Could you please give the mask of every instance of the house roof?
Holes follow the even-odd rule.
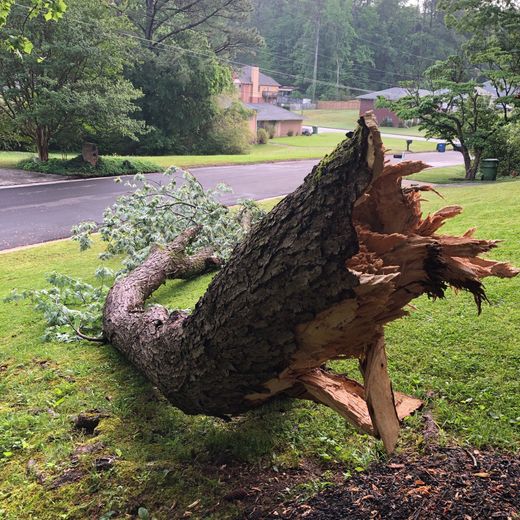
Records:
[[[294,113],[290,111],[268,103],[244,103],[247,107],[256,111],[257,113],[257,121],[285,121],[304,120],[303,116]]]
[[[247,65],[243,67],[238,71],[238,78],[241,83],[252,84],[251,74],[252,66]],[[259,85],[268,86],[280,86],[280,84],[271,77],[266,75],[260,71],[259,74]]]
[[[494,98],[497,98],[497,92],[490,79],[482,84],[481,90],[480,94],[487,94]],[[512,89],[509,95],[516,95],[520,93],[520,87],[515,87],[517,88]],[[505,90],[499,91],[499,96],[506,96]]]
[[[390,88],[365,94],[358,96],[357,95],[357,99],[362,99],[375,100],[379,97],[383,97],[388,100],[395,101],[403,97],[410,95],[410,90],[400,87],[392,87]],[[427,90],[423,89],[419,89],[419,95],[422,97],[431,94],[431,92]]]

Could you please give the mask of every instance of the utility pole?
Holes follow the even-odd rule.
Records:
[[[321,2],[317,4],[318,6],[316,22],[316,35],[315,46],[314,63],[313,74],[312,97],[312,101],[315,102],[316,98],[316,85],[317,81],[318,61],[319,48],[320,36],[321,14]]]
[[[336,98],[339,99],[340,85],[340,66],[341,66],[339,54],[337,54],[336,57]]]

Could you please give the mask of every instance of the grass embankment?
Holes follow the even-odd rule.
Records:
[[[192,518],[241,518],[239,503],[221,499],[227,493],[243,487],[262,499],[262,476],[267,472],[289,482],[280,497],[307,496],[327,486],[332,480],[365,470],[370,462],[383,457],[380,442],[355,432],[332,410],[304,401],[278,401],[227,423],[213,418],[187,416],[168,404],[137,371],[110,347],[81,342],[72,344],[42,343],[43,323],[28,303],[0,305],[0,517],[8,519],[109,518],[114,511],[134,517],[141,506],[157,519],[185,518],[185,511],[192,512]],[[520,447],[518,400],[519,391],[520,277],[513,280],[488,279],[486,286],[491,303],[478,318],[471,296],[449,294],[445,301],[417,300],[410,316],[390,325],[387,330],[390,372],[396,388],[424,399],[441,429],[441,440],[479,447],[490,446],[513,451]],[[461,203],[466,212],[446,226],[446,231],[458,233],[479,225],[478,236],[505,240],[492,257],[520,263],[520,183],[442,189],[445,200],[429,194],[425,210]],[[54,270],[90,279],[101,247],[80,254],[75,244],[65,241],[0,255],[0,300],[13,288],[44,288],[44,273]],[[211,277],[206,276],[188,282],[170,281],[154,298],[173,307],[190,308],[204,291]],[[79,412],[96,408],[109,414],[94,438],[72,429],[71,418]],[[400,449],[420,449],[422,444],[421,415],[406,420]],[[317,468],[320,477],[310,475],[302,484],[283,473],[307,467]],[[110,470],[96,469],[96,458],[116,457]],[[55,477],[77,474],[77,480],[52,489]],[[359,378],[353,363],[339,362],[334,365]],[[256,492],[245,476],[253,473],[257,479]],[[85,446],[99,450],[87,454]]]
[[[73,175],[83,177],[102,177],[122,175],[134,175],[140,173],[151,173],[162,171],[161,167],[148,160],[144,160],[136,158],[104,157],[100,157],[95,167],[84,161],[80,155],[71,159],[66,160],[55,158],[50,158],[47,162],[43,162],[30,158],[24,159],[18,163],[17,167],[27,171],[33,171],[44,173],[59,175]]]
[[[480,171],[474,181],[465,181],[465,171],[464,166],[460,165],[455,166],[452,166],[428,169],[416,174],[407,177],[407,179],[438,184],[466,184],[469,186],[481,185],[482,183]],[[498,177],[495,182],[501,183],[508,182],[516,182],[519,180],[508,176],[509,177]]]
[[[113,159],[150,162],[164,168],[174,165],[185,168],[199,166],[205,166],[235,164],[243,164],[306,159],[319,159],[332,150],[345,136],[341,133],[330,133],[311,136],[280,137],[271,140],[265,145],[254,145],[249,153],[241,155],[230,155],[182,156],[176,155],[154,156],[130,156],[114,158]],[[0,152],[0,168],[18,168],[21,160],[30,159],[34,154],[27,152]],[[400,152],[406,150],[406,143],[404,139],[392,138],[384,138],[385,146],[393,152]],[[435,143],[423,142],[413,142],[412,148],[413,152],[435,151]],[[51,154],[51,158],[61,159],[61,154]],[[103,158],[108,161],[111,157],[107,156]]]
[[[438,184],[443,184],[462,183],[467,182],[464,178],[465,176],[465,171],[464,166],[460,165],[452,166],[437,168],[430,168],[419,173],[408,176],[406,178],[413,181],[417,181],[428,182]],[[468,182],[469,186],[473,184],[473,182]],[[475,183],[479,183],[480,181],[476,179]]]
[[[304,119],[304,125],[309,125],[332,128],[351,130],[356,127],[359,114],[359,110],[307,110],[302,112]],[[407,128],[381,127],[380,130],[383,133],[408,135],[417,136],[421,136],[425,133],[420,131],[418,126]]]

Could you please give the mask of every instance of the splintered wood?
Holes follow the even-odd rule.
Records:
[[[399,435],[399,421],[422,406],[420,400],[393,391],[387,368],[383,325],[407,313],[404,309],[413,299],[425,293],[434,298],[442,298],[448,286],[468,290],[473,294],[479,313],[485,296],[480,279],[487,276],[512,277],[519,272],[508,264],[477,257],[497,246],[497,241],[473,239],[474,229],[470,229],[461,238],[437,233],[447,219],[457,216],[463,209],[458,206],[448,206],[422,219],[420,204],[422,191],[435,191],[428,187],[402,189],[401,181],[404,176],[419,172],[429,166],[421,162],[403,162],[397,165],[384,164],[384,152],[379,133],[371,118],[366,116],[366,121],[372,132],[367,161],[373,168],[373,182],[355,204],[353,219],[359,242],[359,252],[346,261],[345,268],[357,276],[359,284],[354,290],[355,295],[317,314],[313,320],[296,326],[296,335],[299,347],[290,366],[276,379],[265,385],[272,390],[290,387],[300,381],[306,390],[298,396],[313,400],[331,407],[359,429],[382,439],[388,453],[394,450]],[[344,358],[358,358],[365,386],[343,376],[334,374],[324,368],[326,361]]]
[[[394,450],[399,432],[399,421],[422,405],[419,400],[393,391],[388,372],[384,338],[384,324],[403,316],[412,299],[424,294],[440,299],[449,286],[472,292],[479,310],[486,297],[480,280],[487,276],[511,277],[519,272],[507,264],[478,257],[495,247],[497,242],[473,238],[473,228],[460,237],[439,234],[442,223],[460,213],[460,208],[452,205],[423,218],[419,202],[426,188],[401,188],[402,177],[425,169],[423,162],[406,162],[396,165],[385,164],[383,144],[374,118],[369,114],[360,119],[357,130],[319,163],[296,190],[284,198],[263,220],[254,226],[225,263],[191,313],[171,312],[158,305],[145,307],[145,301],[168,277],[187,277],[202,273],[220,264],[209,249],[190,256],[187,252],[201,228],[188,229],[165,248],[154,248],[143,265],[117,280],[106,299],[103,322],[103,337],[138,367],[172,404],[187,413],[224,417],[241,414],[281,394],[312,400],[331,407],[359,429],[381,438],[388,453]],[[365,386],[325,368],[330,360],[357,358]]]

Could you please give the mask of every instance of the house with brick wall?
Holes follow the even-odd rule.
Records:
[[[292,112],[278,106],[267,103],[244,103],[247,107],[255,111],[256,128],[263,128],[272,127],[274,130],[274,137],[281,137],[291,135],[299,135],[302,129],[303,116]]]
[[[259,67],[253,66],[245,66],[234,74],[234,83],[238,90],[240,99],[246,107],[254,111],[249,123],[254,134],[258,128],[273,127],[275,137],[301,134],[303,117],[297,114],[275,105],[280,94],[288,91],[289,87],[284,88],[275,80],[260,71]]]
[[[281,85],[271,77],[261,72],[258,66],[244,66],[234,74],[234,83],[239,91],[240,99],[245,103],[275,103],[277,99]]]
[[[410,95],[410,91],[407,89],[399,87],[392,87],[390,88],[361,95],[356,98],[360,101],[359,110],[359,114],[362,115],[372,109],[380,125],[390,121],[391,121],[393,127],[399,127],[404,123],[394,112],[386,108],[376,108],[375,104],[378,98],[382,97],[388,100],[396,101],[406,96]],[[430,90],[419,89],[419,94],[421,97],[431,94]]]

